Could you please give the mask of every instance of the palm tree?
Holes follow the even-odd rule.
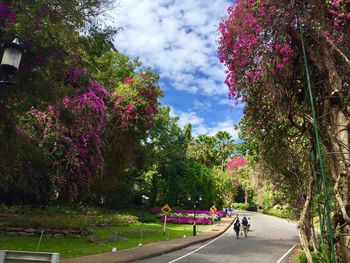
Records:
[[[231,156],[235,149],[234,145],[234,141],[229,133],[225,131],[220,131],[215,135],[216,141],[216,146],[217,152],[216,150],[217,157],[220,163],[221,170],[224,171],[226,163],[229,157]]]

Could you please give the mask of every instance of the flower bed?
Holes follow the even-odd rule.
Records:
[[[185,210],[173,209],[167,216],[167,222],[173,223],[184,224],[193,224],[194,218],[194,210]],[[211,211],[207,210],[196,210],[196,216],[195,220],[196,224],[201,224],[205,225],[212,224],[213,222],[213,215]],[[161,222],[164,222],[165,217],[162,213],[160,208],[154,208],[150,211],[153,213],[161,215],[160,218]],[[218,219],[225,216],[224,211],[220,210],[217,210],[214,214],[214,221],[220,220]]]

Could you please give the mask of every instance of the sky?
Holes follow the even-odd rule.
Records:
[[[164,97],[160,99],[161,103],[170,107],[172,116],[179,116],[178,124],[182,127],[188,123],[192,124],[194,137],[200,134],[214,135],[219,131],[228,131],[236,140],[239,134],[233,127],[242,116],[243,105],[235,106],[233,101],[228,100],[228,89],[224,83],[225,77],[225,67],[219,62],[217,54],[217,40],[219,36],[218,27],[221,18],[226,14],[226,10],[233,1],[221,0],[213,0],[209,1],[199,0],[119,0],[112,12],[113,16],[114,26],[123,28],[115,38],[114,43],[117,49],[132,58],[139,57],[144,67],[151,67],[153,71],[160,75],[160,86],[164,93]]]

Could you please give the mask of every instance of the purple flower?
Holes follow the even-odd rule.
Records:
[[[11,24],[15,24],[16,22],[16,17],[15,13],[11,12],[9,12],[8,15],[8,22]]]
[[[8,11],[8,4],[1,3],[0,6],[0,19],[3,19]]]

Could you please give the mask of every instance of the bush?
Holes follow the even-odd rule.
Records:
[[[256,211],[258,210],[256,206],[252,205],[254,206],[250,206],[245,210],[250,211],[258,212]]]
[[[77,230],[86,230],[93,225],[106,225],[111,226],[128,225],[138,221],[137,216],[125,213],[114,213],[116,211],[97,208],[85,207],[75,208],[66,206],[62,207],[51,206],[44,209],[18,206],[8,207],[2,206],[3,210],[4,216],[0,217],[0,226],[19,227],[42,229],[63,229],[68,230],[72,229]]]
[[[68,215],[35,215],[37,216],[31,215],[14,215],[5,218],[5,220],[2,224],[3,226],[18,227],[30,228],[39,229],[62,229],[87,230],[89,226],[88,222],[85,218],[66,216]]]
[[[234,210],[247,210],[248,206],[243,203],[234,203],[233,206]]]
[[[323,253],[312,253],[312,258],[314,263],[329,263],[331,262],[328,256]],[[302,252],[299,256],[299,262],[302,263],[308,263],[307,260],[307,258],[305,252]]]
[[[302,263],[308,263],[307,260],[306,254],[304,252],[300,254],[299,257],[299,262]]]
[[[133,199],[133,191],[130,184],[124,183],[126,182],[118,182],[113,185],[108,191],[105,200],[105,204],[107,208],[121,210],[130,209]]]
[[[105,216],[107,215],[102,216],[102,215],[95,217],[93,217],[89,220],[91,224],[98,225],[102,225],[115,226],[128,225],[137,222],[138,220],[136,216],[119,214],[114,214]]]

